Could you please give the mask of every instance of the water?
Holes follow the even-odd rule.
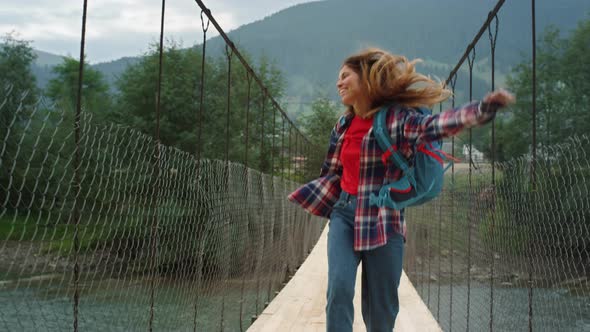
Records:
[[[80,331],[147,331],[150,313],[150,301],[149,281],[103,279],[80,285],[82,290],[80,299],[78,321]],[[12,289],[6,285],[0,288],[0,331],[73,331],[73,312],[72,289],[67,287],[67,282],[60,277],[56,285],[56,280],[33,283],[23,283]],[[488,331],[490,322],[490,286],[482,283],[472,283],[469,290],[470,294],[469,308],[467,305],[467,285],[453,285],[451,302],[451,286],[432,283],[418,286],[417,290],[445,331],[465,331],[467,327],[467,307],[469,309],[469,331]],[[590,297],[574,294],[564,289],[537,289],[533,289],[533,331],[574,331],[590,332]],[[194,303],[196,296],[191,284],[187,283],[159,280],[156,285],[153,327],[154,331],[193,331],[195,316]],[[216,291],[212,290],[200,295],[198,302],[197,331],[220,331],[221,305],[224,300],[224,331],[240,331],[240,317],[239,309],[241,297],[240,282],[233,282]],[[528,289],[515,287],[494,289],[493,331],[528,331]],[[256,298],[259,297],[258,312],[262,311],[262,304],[266,299],[267,293],[264,289],[257,296],[255,283],[247,283],[243,299],[242,325],[246,329],[250,324],[250,318],[256,311]]]
[[[78,319],[79,331],[147,331],[149,325],[151,301],[148,281],[132,281],[112,280],[93,281],[101,287],[85,288],[80,297]],[[0,289],[0,331],[73,331],[73,308],[72,291],[63,285],[57,286],[46,282],[42,284],[20,285],[18,289]],[[158,281],[155,294],[153,331],[193,331],[195,324],[195,293],[189,283]],[[197,331],[219,330],[223,300],[224,331],[240,331],[240,308],[241,294],[240,283],[234,283],[228,287],[216,291],[210,290],[205,294],[201,294],[198,300]],[[250,318],[254,313],[257,294],[254,287],[246,287],[243,299],[242,323],[245,329],[250,325]],[[259,310],[261,310],[266,291],[260,296]]]
[[[428,284],[417,287],[417,290],[441,326],[445,331],[467,331],[467,313],[469,309],[469,331],[490,331],[490,289],[489,284],[477,283],[472,282],[469,290],[470,294],[469,307],[467,303],[468,288],[466,284],[452,286],[452,304],[451,300],[451,285],[440,285],[440,298],[438,285],[433,282],[428,290]],[[590,296],[576,295],[565,289],[548,289],[534,288],[532,295],[532,310],[533,314],[532,325],[534,331],[590,332]],[[528,331],[529,314],[529,292],[528,288],[508,287],[495,287],[493,298],[493,331]]]

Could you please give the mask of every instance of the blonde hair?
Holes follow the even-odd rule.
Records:
[[[369,48],[347,58],[342,65],[347,66],[358,74],[371,103],[370,111],[366,114],[359,114],[359,116],[368,117],[377,112],[379,107],[389,103],[395,103],[410,107],[425,106],[429,107],[445,100],[451,95],[451,91],[445,88],[444,83],[435,81],[424,75],[417,73],[414,65],[422,60],[418,59],[409,61],[406,57],[392,54],[377,48]],[[352,106],[349,106],[348,111],[353,112]]]

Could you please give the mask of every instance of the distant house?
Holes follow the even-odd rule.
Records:
[[[304,167],[307,160],[307,157],[303,156],[293,156],[292,158],[292,162],[293,166],[298,168],[300,169]]]
[[[471,146],[471,157],[474,163],[475,162],[483,162],[484,160],[484,154],[478,150],[473,146]],[[464,143],[463,148],[463,156],[465,160],[469,160],[469,152],[470,146]]]

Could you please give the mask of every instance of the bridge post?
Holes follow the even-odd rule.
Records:
[[[532,147],[531,170],[531,189],[533,194],[536,193],[536,143],[536,67],[536,19],[535,0],[531,0],[532,40]],[[533,284],[532,275],[533,267],[532,262],[533,260],[531,247],[527,248],[527,250],[530,254],[528,268],[528,330],[533,331],[533,303],[532,305],[533,297]]]
[[[86,29],[87,7],[87,0],[83,1],[83,9],[81,33],[81,41],[79,61],[78,82],[77,88],[75,117],[74,126],[75,135],[74,136],[75,152],[73,185],[75,190],[74,204],[74,224],[75,224],[73,244],[74,254],[74,274],[73,317],[73,328],[75,332],[78,332],[79,297],[80,268],[79,259],[80,243],[79,239],[80,213],[79,198],[81,190],[80,167],[81,160],[80,147],[81,125],[81,112],[82,88],[84,75],[84,64],[85,42]]]
[[[495,211],[492,211],[491,215],[490,246],[490,308],[490,313],[489,330],[493,332],[494,320],[494,312],[493,308],[494,304],[494,282],[495,254],[494,250],[496,242],[495,233]],[[491,90],[495,91],[495,56],[496,42],[498,34],[498,25],[499,27],[497,13],[492,16],[492,12],[489,13],[488,21],[491,21],[491,17],[494,17],[495,27],[493,34],[492,32],[491,25],[488,25],[488,33],[490,42],[491,62]],[[491,125],[491,148],[490,146],[491,154],[491,168],[492,176],[491,183],[493,192],[491,205],[493,210],[495,207],[496,194],[495,163],[496,144],[495,129],[496,118],[493,118]]]

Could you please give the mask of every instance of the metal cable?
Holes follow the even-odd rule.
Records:
[[[200,0],[195,0],[195,1],[206,15],[207,15],[228,46],[233,50],[236,56],[240,61],[243,65],[246,70],[250,72],[252,76],[258,84],[262,90],[268,91],[261,79],[257,76],[252,68],[232,42],[224,31],[217,22],[212,15],[210,10],[206,8],[205,4]],[[280,111],[281,113],[287,120],[295,129],[298,133],[302,135],[301,132],[289,118],[284,110],[280,106],[274,98],[270,97],[270,101],[276,109]],[[311,144],[306,138],[306,143]]]
[[[488,29],[490,43],[491,63],[491,90],[495,91],[495,52],[498,33],[498,19],[497,12],[494,16],[494,32],[492,33],[491,24]],[[490,245],[490,315],[489,330],[493,332],[494,320],[494,264],[495,262],[494,247]],[[495,156],[496,144],[495,127],[496,119],[494,118],[491,124],[492,137],[491,140],[491,155],[492,189],[495,193],[495,183],[496,185],[495,176]],[[490,236],[492,243],[495,243],[495,215],[492,213],[491,220],[491,227]],[[495,205],[494,201],[492,201],[491,205]],[[495,200],[494,196],[491,200]]]
[[[531,189],[534,194],[536,191],[536,173],[537,161],[536,120],[537,115],[536,112],[536,89],[537,85],[536,78],[536,17],[535,0],[531,0],[531,23],[532,27],[531,29],[532,51],[532,99],[532,138],[531,147],[532,151],[531,156]],[[529,285],[528,290],[528,330],[531,331],[533,330],[533,271],[532,259],[529,259],[528,266],[528,281]],[[532,256],[532,248],[528,248],[530,252]]]
[[[197,126],[197,134],[195,168],[196,168],[195,181],[195,187],[199,186],[201,174],[201,157],[203,146],[202,142],[203,122],[204,99],[205,77],[206,51],[206,37],[209,26],[209,19],[205,25],[205,23],[202,10],[200,15],[203,38],[201,60],[201,65],[199,89],[199,106]],[[195,297],[193,305],[193,331],[197,331],[198,306],[202,275],[201,275],[204,251],[204,240],[202,246],[199,250],[198,249],[196,267],[197,271],[195,274]],[[200,199],[198,190],[195,199],[198,203]],[[199,213],[195,211],[195,215],[198,217]]]
[[[79,235],[80,215],[78,198],[81,190],[81,186],[79,170],[80,164],[80,122],[82,103],[82,88],[84,76],[84,63],[87,10],[87,0],[84,0],[83,5],[81,36],[81,42],[79,60],[78,80],[77,84],[76,109],[74,124],[75,132],[74,136],[75,140],[76,151],[74,167],[74,177],[76,192],[74,200],[74,221],[75,225],[74,238],[74,250],[75,254],[74,263],[74,303],[73,308],[74,314],[73,329],[77,332],[78,330],[79,296],[80,270],[79,258],[78,254],[80,250]]]

